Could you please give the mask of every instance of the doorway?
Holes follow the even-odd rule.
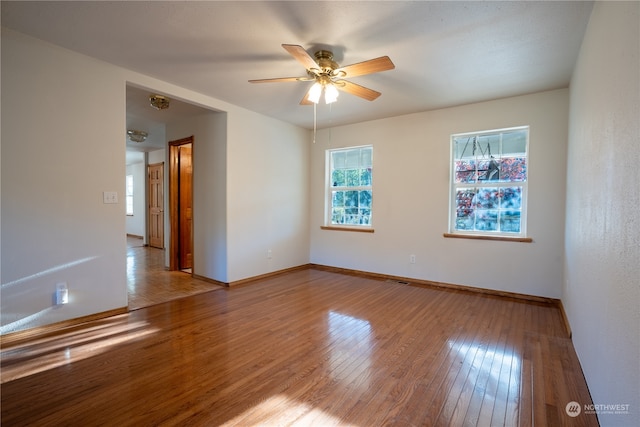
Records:
[[[169,159],[170,163],[169,174],[170,209],[171,227],[169,270],[180,270],[191,273],[193,272],[193,150],[193,136],[169,142]]]

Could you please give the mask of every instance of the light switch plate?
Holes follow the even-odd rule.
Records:
[[[114,204],[118,203],[118,193],[114,191],[107,191],[103,192],[103,203],[106,204]]]

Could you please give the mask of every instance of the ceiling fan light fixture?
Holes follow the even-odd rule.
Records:
[[[149,96],[150,104],[154,109],[161,110],[169,108],[170,100],[169,98],[161,95],[155,95],[153,94]]]
[[[332,84],[329,84],[325,86],[325,100],[326,104],[329,104],[337,101],[337,100],[339,93],[336,87]]]
[[[148,135],[148,133],[144,131],[136,130],[127,130],[127,134],[130,140],[137,143],[141,143],[145,141]]]
[[[314,104],[318,104],[319,102],[320,97],[322,93],[323,86],[318,82],[315,82],[310,89],[308,93],[308,100],[314,103]]]

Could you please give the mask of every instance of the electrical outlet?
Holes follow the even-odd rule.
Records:
[[[411,264],[415,264],[416,262],[416,256],[413,254],[411,254],[409,258],[410,258],[410,262]]]
[[[267,258],[270,259],[272,258],[272,251],[273,250],[269,249],[267,251]]]

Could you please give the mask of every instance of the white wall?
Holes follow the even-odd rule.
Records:
[[[216,235],[226,234],[227,241],[199,239],[202,270],[217,280],[233,281],[308,262],[308,131],[278,121],[168,83],[124,69],[3,29],[2,34],[2,163],[1,221],[2,241],[1,263],[2,333],[38,326],[127,306],[124,185],[125,181],[125,146],[122,141],[125,130],[126,84],[151,88],[174,98],[226,113],[225,147],[203,157],[212,159],[214,168],[199,167],[200,171],[208,171],[198,192],[207,193],[207,185],[225,185],[226,199],[217,194],[199,205],[197,215],[210,226],[212,218]],[[52,300],[56,282],[66,280],[70,291],[70,304],[54,309]],[[102,203],[102,191],[119,191],[119,203],[106,205]],[[227,265],[220,267],[217,262],[221,244],[227,252]],[[262,247],[274,247],[274,260],[267,264]],[[216,130],[225,119],[223,113],[214,119]],[[247,175],[253,177],[246,185],[243,180]],[[265,173],[274,173],[274,178],[265,178]],[[217,222],[223,213],[226,222]],[[220,170],[227,172],[220,180]],[[275,190],[276,178],[281,185]]]
[[[640,221],[638,217],[640,202],[640,130],[639,126],[640,110],[640,23],[640,2],[598,2],[594,7],[571,83],[565,256],[566,260],[563,300],[573,332],[573,341],[595,404],[616,404],[629,405],[630,415],[600,414],[599,419],[602,426],[624,426],[637,425],[640,414]]]
[[[226,182],[227,164],[226,160],[227,114],[219,112],[212,112],[166,124],[167,140],[171,141],[193,136],[193,256],[194,274],[223,282],[228,282],[227,265],[227,246],[226,227],[227,223],[226,206]],[[171,235],[170,224],[166,223],[165,237],[168,242]],[[165,212],[169,212],[168,196],[165,200]],[[168,178],[169,172],[167,167],[164,174]],[[167,266],[170,254],[167,250]]]
[[[123,81],[110,66],[2,29],[2,131],[1,254],[1,313],[2,333],[127,306],[125,266],[126,247],[124,195],[125,181],[125,151],[123,142],[125,93]],[[56,282],[67,281],[70,303],[56,308],[52,301]],[[103,204],[103,191],[118,191],[119,204]]]
[[[147,160],[148,164],[155,164],[159,163],[166,162],[166,158],[167,154],[165,149],[161,149],[159,150],[155,150],[148,153],[148,158]]]
[[[133,175],[133,215],[126,216],[126,233],[137,236],[145,236],[146,223],[145,218],[146,214],[145,203],[146,179],[145,164],[145,162],[128,165],[126,167],[126,175]],[[123,189],[123,204],[125,201],[125,193]]]
[[[255,115],[249,124],[241,115],[228,116],[229,143],[227,147],[228,171],[227,179],[228,251],[228,278],[231,282],[309,263],[309,158],[311,139],[309,131],[263,116]],[[272,257],[267,259],[267,252],[271,248]]]
[[[568,113],[568,89],[553,91],[385,119],[319,131],[311,156],[311,262],[319,264],[412,278],[555,298],[560,298],[562,285],[566,146]],[[530,131],[528,235],[533,238],[533,243],[523,243],[444,238],[442,234],[448,231],[450,134],[495,129],[529,124]],[[373,143],[373,234],[323,230],[325,149],[353,146]],[[410,254],[416,254],[416,264],[409,264]]]

